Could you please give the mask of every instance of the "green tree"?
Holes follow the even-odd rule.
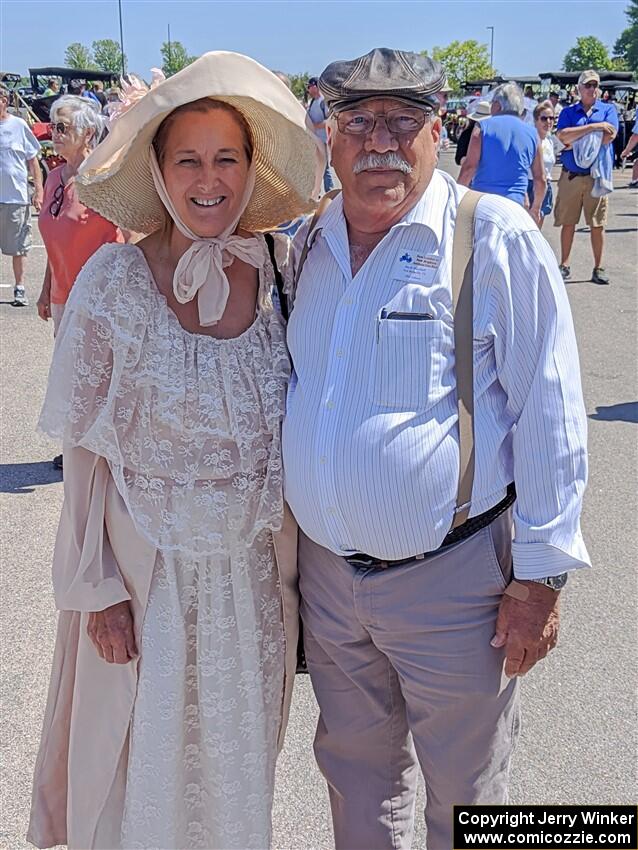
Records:
[[[614,45],[614,58],[623,62],[626,69],[633,71],[635,76],[638,72],[638,0],[629,0],[629,5],[625,11],[629,25],[621,34]]]
[[[95,70],[97,66],[94,61],[90,48],[80,43],[76,42],[68,45],[65,51],[65,64],[67,68],[82,69],[87,69]]]
[[[479,78],[488,78],[495,75],[495,71],[490,62],[487,44],[482,44],[475,40],[459,41],[455,40],[445,47],[435,46],[432,51],[432,58],[442,63],[447,73],[448,83],[454,92],[460,92],[464,83],[468,80]],[[426,51],[422,51],[423,55],[428,55]]]
[[[119,43],[112,39],[101,39],[93,42],[92,49],[94,60],[99,69],[116,73],[122,73],[122,58],[126,63],[126,56],[122,57],[122,53]]]
[[[164,42],[161,47],[162,60],[162,69],[167,78],[168,77],[178,72],[196,60],[197,56],[190,56],[180,41],[172,41],[170,42]]]
[[[289,75],[291,89],[296,98],[303,103],[305,102],[307,94],[307,85],[310,75],[307,71],[302,73]]]
[[[598,70],[610,70],[613,64],[607,48],[601,40],[594,36],[582,36],[577,38],[576,43],[567,53],[564,58],[563,67],[564,71],[579,71],[591,68]]]

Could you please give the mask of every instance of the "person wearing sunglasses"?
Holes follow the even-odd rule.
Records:
[[[551,211],[553,204],[553,193],[551,183],[551,174],[556,158],[554,143],[552,133],[555,122],[554,108],[551,101],[547,100],[537,105],[533,112],[534,125],[538,133],[544,170],[547,183],[546,191],[539,212],[539,229],[543,226],[544,219]],[[533,174],[530,169],[527,192],[530,208],[534,203],[534,187]]]
[[[570,257],[576,228],[584,211],[586,224],[590,227],[590,235],[594,264],[591,279],[594,283],[602,285],[609,284],[609,279],[602,266],[604,245],[604,234],[608,210],[608,197],[592,195],[595,183],[592,171],[593,164],[586,166],[579,163],[574,147],[578,142],[593,133],[601,133],[600,145],[603,155],[613,164],[612,149],[603,150],[613,142],[618,132],[618,114],[614,105],[597,99],[600,77],[594,69],[581,72],[578,82],[579,100],[561,111],[557,124],[556,132],[558,140],[565,146],[561,153],[562,172],[559,180],[555,211],[554,225],[561,228],[561,250],[560,269],[564,279],[568,280],[571,275]],[[608,170],[611,180],[611,164]]]
[[[86,98],[66,94],[52,104],[50,129],[56,154],[63,156],[66,162],[51,171],[45,185],[43,203],[39,217],[39,228],[47,253],[47,263],[41,291],[37,303],[38,316],[45,321],[52,318],[55,335],[60,324],[66,303],[76,278],[84,265],[100,246],[106,243],[125,241],[122,231],[114,224],[83,204],[78,197],[75,185],[75,177],[80,166],[98,142],[106,124],[99,112],[99,108]],[[55,468],[62,468],[62,455],[58,455],[52,460]]]

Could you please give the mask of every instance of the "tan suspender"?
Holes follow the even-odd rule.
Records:
[[[481,193],[469,189],[459,203],[454,230],[452,268],[452,293],[454,324],[455,356],[459,436],[459,475],[456,505],[452,528],[460,526],[467,520],[471,505],[475,460],[474,425],[473,335],[473,249],[474,215]]]
[[[293,297],[296,292],[297,286],[311,243],[311,239],[318,221],[329,205],[332,200],[340,193],[341,189],[333,189],[323,195],[313,216],[310,223],[295,272],[293,290]]]
[[[454,322],[455,356],[459,435],[459,474],[456,506],[452,528],[460,526],[467,520],[471,506],[475,462],[474,429],[473,331],[473,254],[474,212],[482,193],[468,189],[458,205],[453,239],[452,276],[452,297]],[[311,221],[295,273],[294,286],[295,292],[311,243],[311,239],[319,219],[331,201],[341,190],[332,190],[323,196]]]

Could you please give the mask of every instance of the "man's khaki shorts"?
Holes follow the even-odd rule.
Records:
[[[554,226],[577,225],[584,210],[586,224],[591,227],[604,227],[607,222],[607,215],[608,201],[607,197],[598,198],[592,197],[591,192],[594,181],[590,175],[579,175],[569,179],[571,175],[563,169],[558,182],[558,193],[554,213]]]
[[[31,246],[31,205],[0,203],[0,252],[5,255],[14,256],[23,256],[27,254]]]

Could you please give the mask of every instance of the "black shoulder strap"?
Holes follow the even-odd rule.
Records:
[[[268,249],[274,273],[276,287],[278,295],[282,315],[285,321],[288,321],[289,316],[288,301],[286,294],[284,292],[284,283],[283,278],[277,266],[275,255],[275,243],[273,233],[265,233],[264,236]]]

